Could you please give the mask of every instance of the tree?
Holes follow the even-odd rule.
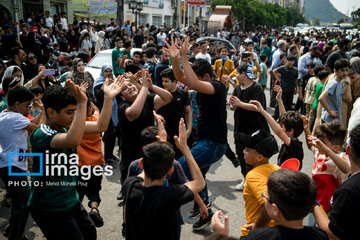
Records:
[[[318,17],[316,17],[312,19],[312,25],[315,26],[320,26],[320,18]]]

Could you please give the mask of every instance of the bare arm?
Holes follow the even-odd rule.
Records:
[[[257,112],[261,113],[264,117],[276,135],[288,146],[290,145],[291,140],[282,129],[280,125],[272,118],[270,114],[265,111],[259,101],[251,101],[249,102],[257,106],[256,107]]]
[[[171,102],[173,98],[171,93],[170,92],[151,83],[150,88],[155,93],[157,94],[154,99],[154,110],[158,110],[159,109],[163,106]],[[150,81],[151,81],[150,75],[149,77]]]
[[[192,176],[193,180],[185,183],[186,186],[195,194],[201,191],[205,186],[205,181],[199,168],[193,157],[189,148],[187,144],[186,128],[184,123],[184,119],[181,119],[179,123],[179,136],[174,137],[176,145],[181,151],[183,154],[185,158]]]
[[[277,81],[280,82],[281,80],[281,74],[279,73],[277,68],[273,70],[273,73]]]
[[[166,48],[164,48],[169,54],[171,57],[173,69],[176,80],[186,85],[187,85],[187,80],[185,75],[183,71],[180,67],[180,59],[179,61],[180,53],[178,47],[174,41],[173,37],[171,40],[171,45],[170,45],[166,42],[165,41]]]
[[[85,127],[86,114],[87,106],[87,99],[86,95],[82,92],[80,88],[74,84],[71,80],[67,79],[66,83],[70,91],[77,101],[77,105],[74,118],[68,132],[66,133],[60,133],[55,135],[52,140],[50,144],[50,148],[61,149],[74,148],[80,144],[82,139]]]
[[[112,105],[113,99],[116,95],[120,93],[124,80],[123,76],[119,76],[110,86],[109,83],[109,79],[107,79],[103,85],[104,97],[104,101],[102,110],[98,119],[96,122],[87,121],[86,123],[85,130],[85,134],[96,133],[98,133],[106,131],[108,127],[112,112]]]
[[[330,222],[328,218],[323,212],[320,208],[320,207],[316,205],[313,210],[313,213],[316,219],[316,221],[319,227],[320,228],[326,232],[330,240],[337,240],[340,239],[336,237],[328,227]]]
[[[280,85],[275,85],[273,89],[273,90],[277,92],[277,96],[276,97],[278,104],[279,110],[279,114],[280,116],[284,114],[286,111],[286,110],[283,103],[282,98],[282,87],[281,89]]]
[[[326,101],[326,99],[329,94],[329,92],[325,91],[323,91],[321,95],[319,97],[319,101],[324,108],[329,114],[331,116],[334,118],[337,118],[338,116],[338,112],[336,111],[331,110],[328,105]]]
[[[192,113],[190,105],[189,106],[185,106],[185,117],[187,129],[186,131],[187,135],[187,137],[189,137],[191,133],[192,129]]]

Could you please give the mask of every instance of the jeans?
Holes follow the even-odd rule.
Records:
[[[201,140],[196,143],[196,145],[190,150],[195,160],[199,167],[204,178],[209,169],[211,165],[221,159],[225,152],[228,144],[223,144],[209,140]],[[178,161],[181,165],[183,169],[188,180],[191,181],[192,177],[187,163],[183,155]],[[201,198],[205,201],[208,197],[207,184],[205,187],[199,194]]]
[[[28,181],[26,176],[8,176],[8,167],[0,168],[0,176],[3,181],[8,192],[11,200],[11,208],[9,220],[9,225],[10,233],[9,240],[15,239],[13,240],[21,239],[23,235],[29,214],[29,208],[27,207],[27,203],[29,198],[30,192],[29,186],[27,184]],[[16,172],[21,173],[26,172],[14,166],[12,168],[12,172]],[[17,182],[21,183],[17,186],[11,185]],[[22,186],[21,182],[26,182],[25,186]]]
[[[57,212],[47,212],[36,209],[31,209],[31,213],[33,218],[42,231],[45,236],[47,240],[95,240],[97,237],[96,229],[94,225],[88,216],[88,214],[80,202],[78,202],[73,208],[67,211]]]

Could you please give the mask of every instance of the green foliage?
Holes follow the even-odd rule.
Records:
[[[346,19],[342,18],[338,20],[337,23],[340,24],[345,22],[345,20]]]
[[[352,12],[351,15],[354,19],[359,19],[360,17],[360,8],[358,8],[358,9]]]
[[[287,8],[282,7],[277,4],[265,3],[263,4],[256,0],[213,0],[211,6],[213,10],[217,5],[228,5],[232,6],[233,13],[238,22],[242,22],[245,21],[245,25],[253,24],[256,25],[276,26],[289,25],[294,25],[300,22],[304,22],[305,20],[304,16],[300,12],[300,7],[296,4],[292,4]]]

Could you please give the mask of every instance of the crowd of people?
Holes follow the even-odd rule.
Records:
[[[113,18],[108,25],[82,18],[68,25],[66,13],[52,16],[46,12],[32,15],[15,25],[7,24],[1,27],[0,66],[1,91],[0,112],[0,179],[4,182],[6,193],[4,201],[11,207],[9,222],[2,235],[14,240],[28,238],[24,232],[30,214],[47,239],[97,239],[97,229],[105,224],[99,210],[101,201],[102,174],[111,174],[111,165],[119,161],[121,190],[113,196],[124,203],[122,228],[118,231],[127,239],[180,239],[183,222],[179,207],[193,200],[193,207],[186,217],[197,220],[192,227],[197,232],[211,224],[214,232],[208,239],[229,239],[229,220],[221,211],[213,212],[205,178],[212,164],[226,156],[236,168],[240,166],[243,180],[234,188],[244,194],[246,225],[242,226],[240,239],[353,239],[357,234],[356,217],[360,212],[357,202],[360,198],[360,117],[360,33],[350,34],[343,31],[310,30],[304,34],[258,27],[250,31],[219,30],[216,37],[226,39],[235,47],[236,53],[224,45],[215,41],[195,41],[205,35],[196,24],[184,30],[173,26],[136,26],[128,21],[118,27]],[[85,70],[85,66],[96,54],[105,49],[113,49],[99,76],[94,76]],[[76,57],[68,62],[66,72],[57,77],[49,62],[51,55],[66,55],[75,52]],[[314,153],[312,178],[301,172],[304,158],[303,144],[298,137],[305,134],[306,146]],[[229,111],[234,111],[234,136],[228,138],[227,117]],[[40,161],[35,157],[39,153],[50,157],[52,161]],[[86,195],[90,212],[86,212],[82,202]],[[269,159],[277,153],[277,164],[269,164]],[[65,174],[75,166],[78,174]],[[270,102],[266,102],[267,86],[270,86],[269,96]],[[48,174],[48,169],[53,167],[61,169]],[[231,149],[228,139],[232,139],[236,149]],[[309,213],[309,223],[304,225],[303,220]],[[117,143],[121,154],[113,152]],[[274,108],[274,115],[269,114],[268,108]],[[32,157],[27,157],[25,153],[37,153]],[[132,52],[133,46],[142,50]],[[70,160],[77,155],[75,163]]]

